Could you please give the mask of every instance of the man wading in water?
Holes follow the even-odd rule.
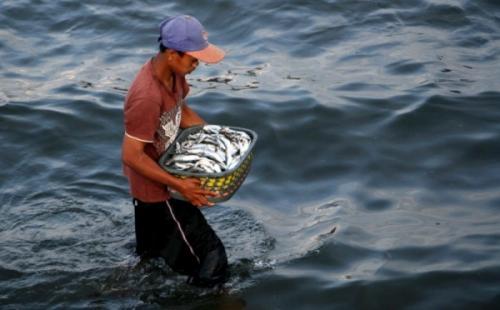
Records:
[[[206,123],[199,115],[188,107],[184,99],[189,91],[185,76],[195,70],[199,61],[210,63],[218,63],[224,56],[224,51],[207,42],[207,35],[199,21],[192,16],[177,16],[164,20],[160,25],[160,51],[142,67],[132,84],[125,99],[124,114],[125,131],[122,149],[122,158],[124,165],[124,173],[128,178],[135,211],[136,252],[143,258],[163,257],[169,266],[175,271],[189,276],[188,282],[195,285],[210,287],[224,282],[227,277],[227,258],[223,244],[208,224],[198,207],[214,205],[206,199],[217,194],[200,188],[198,179],[178,179],[165,171],[156,163],[160,156],[176,138],[179,128],[185,128]],[[171,199],[166,187],[176,190],[190,202]]]

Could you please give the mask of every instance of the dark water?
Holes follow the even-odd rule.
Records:
[[[4,309],[60,308],[225,309],[244,302],[248,309],[473,309],[500,307],[500,2],[492,0],[329,1],[325,0],[291,1],[13,1],[0,1],[0,262],[0,307]],[[178,13],[195,14],[205,25],[213,42],[227,49],[228,55],[223,64],[201,67],[188,79],[192,87],[189,102],[208,122],[246,127],[259,132],[259,142],[252,172],[239,192],[228,202],[203,212],[227,246],[232,272],[227,297],[189,287],[159,260],[140,264],[134,253],[133,211],[121,171],[122,106],[125,93],[138,69],[156,50],[157,24],[167,15]]]

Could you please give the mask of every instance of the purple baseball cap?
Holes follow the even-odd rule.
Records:
[[[220,61],[224,58],[225,52],[221,49],[214,45],[209,43],[207,33],[199,21],[194,17],[187,15],[178,15],[180,16],[170,17],[160,23],[160,34],[159,41],[166,47],[183,52],[194,57],[203,62],[210,63],[216,63]]]

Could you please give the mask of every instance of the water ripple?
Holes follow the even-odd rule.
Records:
[[[489,0],[335,1],[220,1],[192,3],[149,1],[145,5],[130,1],[6,1],[0,5],[0,142],[3,150],[0,165],[0,248],[0,304],[8,308],[214,308],[225,301],[209,290],[194,290],[159,260],[140,262],[134,253],[133,210],[119,159],[123,130],[122,110],[124,97],[138,69],[157,49],[157,27],[163,16],[181,13],[195,14],[206,26],[211,40],[228,51],[226,59],[219,65],[202,65],[187,79],[192,88],[187,102],[209,122],[250,128],[260,134],[252,169],[244,185],[228,203],[202,211],[227,246],[232,273],[227,292],[240,307],[246,302],[248,308],[472,308],[491,307],[499,302],[498,230],[500,129],[498,60],[500,24],[498,2]]]

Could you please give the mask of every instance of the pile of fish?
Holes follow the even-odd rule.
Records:
[[[246,153],[251,144],[251,139],[250,135],[242,131],[232,129],[228,127],[215,125],[205,125],[201,130],[190,134],[182,142],[176,142],[175,151],[172,157],[166,162],[166,166],[178,170],[190,172],[205,173],[218,173],[230,170],[236,167]]]

